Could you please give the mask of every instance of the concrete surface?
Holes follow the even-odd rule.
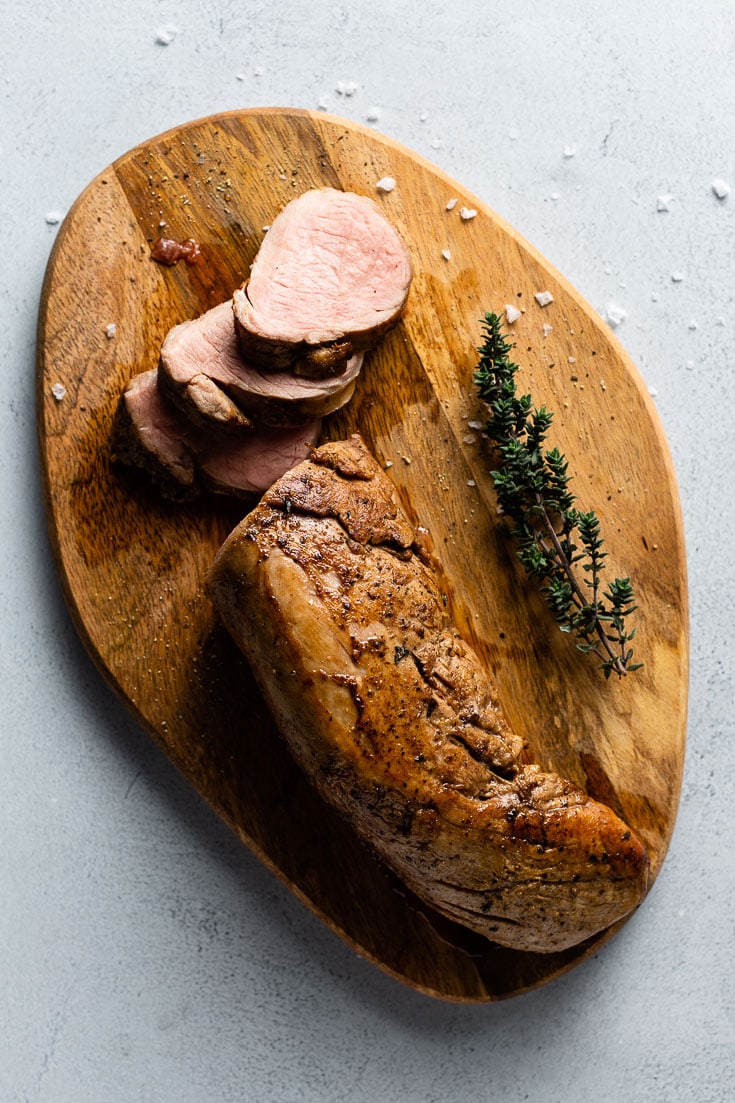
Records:
[[[735,185],[735,23],[730,0],[550,4],[485,0],[361,2],[136,0],[104,9],[94,0],[5,1],[0,16],[0,318],[3,402],[0,411],[0,485],[4,573],[0,594],[0,1100],[10,1103],[184,1103],[383,1101],[661,1101],[719,1103],[734,1098],[732,797],[735,595],[732,452],[735,397],[735,194],[719,201],[710,187],[716,177]],[[680,814],[665,869],[642,910],[598,956],[560,981],[508,1003],[469,1008],[430,1001],[382,976],[322,927],[212,817],[108,692],[83,652],[62,601],[45,534],[34,429],[34,329],[43,270],[58,226],[46,216],[64,212],[93,176],[123,151],[173,125],[224,109],[265,104],[320,106],[361,122],[377,106],[376,127],[428,157],[486,200],[542,251],[603,314],[613,304],[628,314],[617,332],[654,391],[680,481],[689,551],[693,642],[688,756]],[[176,31],[168,45],[155,41],[160,30]]]

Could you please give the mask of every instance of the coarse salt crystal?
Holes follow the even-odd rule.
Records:
[[[621,307],[613,303],[609,303],[606,309],[607,321],[611,328],[617,328],[627,317],[627,312]]]
[[[369,122],[375,122],[379,120],[380,116],[380,112],[378,106],[374,106],[369,108],[366,114],[366,120]]]
[[[235,79],[239,81],[245,81],[246,77],[244,73],[238,73],[235,75]]]
[[[446,260],[444,261],[449,261],[451,258],[451,253],[449,249],[443,249],[441,252],[441,256]]]
[[[468,445],[476,444],[476,438],[473,434],[468,434],[463,437],[463,442]]]
[[[678,283],[683,281],[685,277],[683,273],[676,271],[671,274],[671,278],[672,282]]]
[[[476,484],[475,480],[469,479],[466,484],[469,487],[474,487],[477,485]]]
[[[657,203],[657,212],[665,212],[670,210],[670,205],[674,198],[674,196],[670,194],[663,194],[658,196]]]
[[[568,359],[568,363],[572,364],[576,363],[576,359],[574,356],[570,356]]]
[[[391,192],[396,186],[396,182],[394,178],[389,176],[387,176],[380,179],[375,186],[378,191],[386,192]]]
[[[519,130],[512,128],[508,133],[508,137],[512,140],[517,140],[519,136]]]
[[[255,77],[260,77],[264,75],[264,68],[260,65],[255,65],[253,72]]]
[[[54,210],[47,213],[45,217],[46,223],[50,225],[54,225],[58,224],[61,220],[61,216],[60,212]]]
[[[52,386],[51,391],[52,394],[55,399],[60,402],[66,395],[66,389],[62,383],[58,382]]]
[[[689,330],[695,330],[698,328],[698,324],[696,320],[693,319],[689,321],[688,326]]]
[[[575,148],[568,145],[564,147],[563,153],[564,157],[568,159],[574,157],[576,152]]]
[[[552,193],[551,192],[550,198],[554,201],[558,201],[560,197],[560,193],[556,192]]]
[[[721,200],[725,199],[730,193],[731,189],[728,183],[723,178],[717,178],[712,181],[712,190],[716,197]]]
[[[109,323],[105,329],[105,334],[108,339],[114,338],[116,334],[117,328],[115,323]]]
[[[648,389],[649,394],[653,397],[655,397],[658,393],[657,388],[654,386],[649,386]]]
[[[456,206],[458,202],[458,198],[451,198],[446,204],[445,209],[448,211],[452,211]]]
[[[477,420],[468,421],[468,428],[479,431],[483,429],[483,422]]]
[[[545,290],[534,294],[534,296],[540,307],[545,307],[551,304],[554,300],[552,294],[547,290]]]
[[[553,330],[553,326],[549,324],[543,324],[543,336],[548,337]]]
[[[328,111],[328,104],[324,98],[320,98],[317,103],[317,110],[324,111]]]
[[[505,313],[507,324],[513,324],[517,319],[521,317],[521,311],[512,304],[505,304]]]
[[[656,292],[652,292],[651,295],[651,299],[654,303],[659,301],[659,294]]]
[[[425,111],[421,111],[419,114],[419,122],[423,122],[427,121],[428,117],[428,113]]]
[[[470,209],[463,206],[460,210],[460,217],[463,221],[467,221],[472,219],[476,217],[477,213],[476,209]]]
[[[695,361],[691,359],[687,359],[685,363],[685,368],[688,370],[693,370],[695,366]]]
[[[176,27],[169,25],[159,29],[156,34],[155,41],[158,45],[167,46],[173,42],[178,32]]]

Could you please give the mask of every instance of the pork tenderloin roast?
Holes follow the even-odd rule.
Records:
[[[346,817],[355,831],[422,900],[447,917],[501,945],[524,951],[555,952],[576,945],[629,913],[641,901],[647,886],[648,860],[643,844],[617,815],[569,781],[522,761],[523,746],[502,715],[495,690],[478,657],[449,624],[436,573],[418,550],[413,532],[389,480],[357,436],[348,441],[326,444],[276,482],[225,542],[210,571],[209,590],[220,616],[251,665],[275,719],[294,756],[318,791]]]

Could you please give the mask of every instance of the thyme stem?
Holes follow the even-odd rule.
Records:
[[[635,610],[633,589],[629,578],[615,578],[601,597],[601,576],[605,557],[598,519],[593,511],[583,512],[575,507],[576,497],[570,492],[567,460],[558,450],[543,447],[554,416],[549,410],[532,407],[531,396],[516,394],[515,374],[519,366],[510,361],[511,343],[503,336],[500,316],[487,312],[483,324],[484,344],[478,349],[480,360],[474,377],[480,396],[488,406],[489,417],[483,433],[493,443],[500,464],[492,471],[501,512],[511,524],[511,532],[521,543],[517,554],[527,573],[536,578],[561,631],[575,636],[578,650],[596,656],[606,677],[613,673],[622,678],[643,664],[631,662],[635,629],[628,631],[626,619]]]

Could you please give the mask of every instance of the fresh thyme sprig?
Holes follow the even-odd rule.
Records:
[[[518,556],[528,575],[536,579],[560,630],[575,637],[578,650],[596,656],[607,679],[612,672],[621,677],[643,666],[632,662],[635,628],[628,629],[627,619],[636,609],[630,578],[615,578],[604,590],[600,578],[606,556],[596,513],[584,512],[575,507],[576,498],[569,488],[568,462],[558,449],[544,447],[554,414],[547,409],[533,407],[531,395],[517,395],[515,375],[519,367],[509,359],[514,345],[503,336],[501,316],[487,312],[483,324],[484,344],[478,348],[480,359],[474,378],[481,398],[488,406],[489,417],[483,432],[494,444],[500,464],[492,473],[501,513],[510,521],[512,535],[519,541]]]

